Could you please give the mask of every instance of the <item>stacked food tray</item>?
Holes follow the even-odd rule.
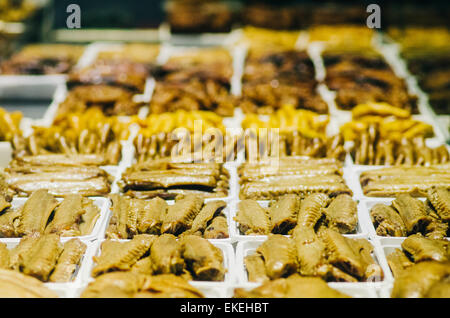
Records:
[[[354,128],[381,109],[416,128],[420,137],[435,133],[424,142],[431,156],[415,163],[425,165],[405,174],[412,184],[399,183],[397,190],[416,188],[415,194],[424,197],[429,190],[415,174],[426,174],[430,164],[444,175],[443,185],[447,188],[448,163],[441,163],[449,149],[445,142],[446,133],[438,126],[425,94],[417,86],[412,75],[408,73],[398,52],[378,34],[363,31],[357,48],[342,50],[349,42],[342,34],[353,30],[341,29],[342,43],[326,37],[331,30],[315,28],[307,32],[267,32],[262,47],[255,30],[232,31],[223,47],[206,49],[192,46],[93,43],[83,48],[69,75],[0,76],[0,91],[11,92],[10,86],[28,84],[30,98],[39,94],[50,96],[40,86],[48,82],[54,85],[53,100],[44,117],[22,128],[25,141],[10,140],[16,151],[6,171],[6,181],[13,193],[0,187],[5,199],[0,202],[0,225],[22,224],[24,216],[16,213],[37,191],[49,202],[53,202],[45,192],[44,182],[61,182],[60,186],[46,187],[57,198],[74,191],[66,188],[68,178],[85,172],[87,180],[69,179],[81,183],[79,192],[91,198],[100,211],[91,233],[84,235],[70,235],[65,228],[47,229],[58,213],[62,198],[57,199],[40,229],[42,240],[53,241],[48,235],[61,234],[61,245],[75,237],[87,247],[82,256],[70,267],[69,282],[43,284],[60,297],[113,296],[104,292],[114,279],[128,283],[133,272],[151,287],[163,283],[175,290],[175,295],[186,297],[273,297],[270,286],[283,286],[281,297],[306,297],[305,290],[290,291],[291,285],[310,286],[314,297],[389,297],[395,283],[388,256],[408,238],[381,236],[370,212],[376,204],[384,204],[388,209],[396,198],[395,190],[377,192],[364,187],[383,178],[373,172],[380,168],[384,174],[398,175],[409,157],[388,159],[386,155],[363,156],[364,145],[376,143],[369,126],[359,131]],[[289,137],[288,117],[297,121],[292,128],[306,129],[298,136],[281,139],[285,147],[277,161],[279,173],[271,172],[267,163],[249,163],[251,139],[231,142],[232,155],[225,154],[225,164],[172,162],[167,157],[173,149],[171,131],[181,125],[195,133],[194,120],[202,120],[206,128],[220,129],[275,128]],[[381,104],[367,105],[351,93],[365,89],[379,98],[377,79],[393,85],[409,109]],[[302,258],[301,245],[310,240],[317,244],[319,260],[310,270],[326,280],[293,275],[297,257]],[[67,172],[61,154],[78,156],[75,161],[90,165],[90,170]],[[24,231],[0,240],[9,250],[18,246]],[[153,296],[143,286],[123,296]],[[101,100],[79,100],[81,96],[94,96],[98,86],[102,86]],[[107,138],[87,123],[103,122]],[[206,265],[195,259],[203,248],[209,252]],[[5,158],[10,145],[9,141],[0,143],[0,157]],[[303,75],[309,77],[300,93],[290,81],[300,83]],[[350,254],[333,254],[328,244],[335,244]],[[102,146],[90,157],[86,151],[95,141]],[[285,101],[276,89],[280,86],[292,95]],[[164,243],[176,250],[162,258]],[[396,96],[387,96],[378,102],[398,102]],[[84,223],[81,211],[79,217],[71,216],[77,226]],[[91,105],[99,105],[104,114],[89,110]],[[87,112],[85,117],[69,115],[72,111]],[[264,45],[277,51],[265,56]],[[272,98],[281,98],[278,105],[266,103]],[[201,265],[213,267],[205,274],[199,269]],[[273,90],[261,89],[267,82],[273,83]],[[442,219],[440,207],[429,206]],[[275,149],[267,148],[263,154],[276,155]],[[284,272],[276,269],[276,261],[282,262]],[[156,279],[148,273],[171,275]],[[258,78],[258,65],[267,72]],[[130,69],[139,71],[136,78],[129,74]],[[122,69],[124,56],[132,57]],[[388,162],[399,165],[390,172]],[[131,63],[143,63],[147,68],[142,69]],[[170,273],[189,278],[185,282]],[[150,271],[139,272],[146,263]],[[78,136],[73,143],[68,132]],[[249,276],[259,277],[260,281],[250,281]],[[132,265],[121,262],[132,257]],[[409,131],[393,128],[392,133]],[[208,141],[200,140],[202,146],[209,146]],[[291,101],[296,107],[282,105]],[[112,245],[115,252],[107,258]],[[338,136],[347,131],[349,138]],[[309,113],[305,108],[322,114]],[[357,76],[361,71],[367,78]]]

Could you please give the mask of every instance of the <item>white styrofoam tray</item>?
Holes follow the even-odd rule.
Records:
[[[236,271],[238,283],[245,284],[249,283],[248,279],[248,275],[245,266],[244,260],[246,256],[250,255],[255,253],[257,248],[266,240],[259,240],[239,242],[236,248]],[[373,255],[372,255],[375,260],[381,267],[384,273],[384,279],[379,282],[342,283],[332,283],[337,286],[341,285],[345,286],[349,284],[356,284],[356,286],[371,287],[377,288],[388,282],[393,280],[390,270],[381,247],[378,242],[374,241],[369,241],[374,247]]]
[[[81,274],[86,266],[88,266],[88,255],[92,254],[95,247],[95,243],[88,240],[79,239],[86,245],[87,248],[75,270],[72,277],[73,277],[72,281],[68,282],[60,283],[44,283],[45,287],[46,287],[54,291],[61,297],[69,297],[70,293],[74,288],[79,287],[82,282]],[[6,245],[8,249],[12,249],[16,247],[19,243],[19,241],[7,241],[9,242],[1,241]],[[71,238],[61,238],[61,243],[65,243]]]
[[[224,281],[220,282],[194,281],[189,281],[195,284],[197,286],[202,286],[207,288],[212,287],[225,287],[235,283],[236,279],[235,266],[235,257],[234,250],[231,244],[215,241],[210,243],[219,248],[220,248],[223,254],[223,264],[227,271],[225,275]],[[87,262],[83,269],[80,273],[82,282],[89,283],[95,279],[91,276],[92,271],[95,266],[95,263],[93,259],[94,256],[99,256],[101,253],[101,244],[106,240],[98,240],[97,242],[93,242],[94,247],[89,251],[91,252],[87,257]],[[120,242],[126,242],[131,240],[113,240]]]
[[[227,220],[229,236],[229,238],[223,239],[209,239],[210,242],[214,244],[215,243],[234,243],[233,238],[231,234],[232,232],[231,224],[231,219],[230,206],[232,201],[230,199],[226,200],[218,198],[214,198],[210,199],[205,199],[204,202],[206,203],[212,201],[224,201],[226,202],[226,206],[222,211],[222,212],[225,216]],[[107,216],[105,220],[106,220],[106,229],[108,228],[112,215],[112,210]],[[171,205],[175,204],[175,200],[167,200],[167,205]],[[105,233],[106,235],[105,230],[99,238],[100,239],[104,239],[106,238]],[[112,207],[112,203],[109,199],[105,199],[109,201],[108,208],[111,209]],[[147,201],[149,200],[144,200]]]
[[[95,225],[91,234],[82,236],[72,237],[61,237],[61,242],[66,242],[73,238],[77,238],[85,242],[93,241],[103,237],[106,230],[107,222],[109,219],[110,210],[109,212],[110,201],[104,198],[100,197],[92,197],[90,198],[93,202],[100,210],[100,215]],[[23,206],[28,199],[29,198],[14,198],[12,202],[12,208],[17,209]],[[20,236],[15,238],[0,238],[0,242],[10,244],[18,244],[21,240]],[[61,198],[55,198],[60,202],[64,199]]]
[[[238,205],[240,201],[233,201],[232,205],[230,210],[231,214],[230,218],[231,222],[230,228],[231,228],[230,236],[234,242],[249,241],[256,241],[263,240],[267,239],[267,235],[246,235],[241,233],[239,228],[239,224],[235,220],[238,210]],[[362,213],[360,204],[358,204],[358,225],[357,223],[356,233],[352,234],[346,234],[347,237],[352,238],[368,238],[368,233],[362,225],[362,220],[361,215]],[[261,207],[268,207],[270,201],[257,201]],[[284,236],[290,237],[290,235],[286,235]]]

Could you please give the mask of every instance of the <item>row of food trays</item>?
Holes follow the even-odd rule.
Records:
[[[47,125],[24,127],[20,114],[1,111],[0,138],[13,145],[12,159],[0,177],[0,196],[1,254],[0,293],[5,296],[43,296],[90,297],[347,297],[448,297],[449,257],[448,241],[449,205],[449,150],[426,114],[414,115],[419,108],[416,98],[408,92],[406,81],[396,75],[372,44],[373,32],[364,31],[355,49],[337,53],[347,42],[331,43],[324,60],[328,77],[317,79],[317,61],[295,48],[300,34],[249,30],[247,64],[243,71],[241,108],[246,115],[223,119],[233,113],[235,105],[230,86],[233,70],[231,54],[216,48],[170,58],[160,67],[150,67],[160,53],[160,46],[125,45],[114,51],[98,55],[99,60],[70,74],[67,81],[68,92]],[[337,92],[334,99],[339,107],[350,110],[346,116],[334,110],[316,89],[323,83]],[[148,82],[149,73],[156,77],[148,115],[137,114]],[[184,143],[188,155],[172,156],[180,142]],[[244,133],[226,136],[227,128],[240,128]],[[196,139],[196,121],[201,121],[203,135]],[[205,156],[195,157],[195,149],[209,149]],[[28,64],[27,58],[18,57],[16,67]],[[182,137],[173,130],[183,127]],[[58,59],[57,67],[68,66]]]

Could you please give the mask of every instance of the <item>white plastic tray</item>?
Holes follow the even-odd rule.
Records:
[[[227,270],[224,281],[223,282],[189,281],[196,284],[196,286],[201,286],[206,288],[213,287],[220,287],[224,288],[230,285],[235,283],[236,279],[235,269],[233,265],[235,264],[235,257],[233,248],[231,244],[214,241],[215,242],[211,242],[213,245],[221,249],[223,253],[223,258],[224,266]],[[90,275],[95,265],[93,258],[95,256],[99,256],[101,253],[101,244],[106,240],[100,240],[91,244],[95,246],[89,251],[91,252],[87,257],[87,262],[82,271],[80,271],[81,278],[83,283],[89,283],[95,279]],[[131,240],[115,240],[113,241],[126,242]]]
[[[107,222],[109,219],[110,210],[109,212],[110,201],[104,198],[100,197],[92,197],[88,199],[92,199],[94,203],[100,210],[100,215],[95,225],[91,234],[82,236],[72,237],[61,237],[61,242],[66,242],[73,238],[77,238],[85,242],[94,241],[104,236],[106,230]],[[14,198],[12,202],[12,208],[15,209],[19,208],[24,205],[28,198]],[[15,238],[0,238],[0,242],[10,244],[18,244],[21,240],[20,236]],[[63,199],[61,198],[56,198],[60,203]]]
[[[256,240],[252,241],[238,242],[236,249],[236,271],[238,283],[243,284],[249,284],[248,275],[245,266],[244,261],[245,257],[249,255],[254,254],[256,250],[265,240]],[[393,280],[389,267],[382,251],[381,247],[378,242],[374,241],[368,241],[373,245],[374,249],[373,256],[376,261],[381,267],[384,273],[384,279],[379,282],[371,282],[349,283],[332,283],[333,285],[338,286],[345,286],[353,284],[354,285],[363,287],[378,288],[389,282]]]
[[[230,235],[233,241],[239,242],[246,241],[258,241],[267,239],[267,235],[246,235],[241,233],[237,222],[233,219],[236,217],[238,210],[238,205],[240,201],[233,201],[231,208],[231,230]],[[361,215],[362,213],[360,204],[358,204],[358,223],[356,233],[352,234],[347,234],[344,236],[351,238],[368,238],[368,232],[364,228],[362,224],[362,220]],[[270,201],[257,201],[260,206],[264,207],[268,207]],[[290,237],[290,235],[286,235],[284,236]]]
[[[225,216],[227,220],[228,226],[229,238],[223,239],[209,239],[210,242],[214,244],[215,243],[232,243],[234,242],[231,232],[232,234],[232,225],[231,220],[230,205],[232,201],[230,200],[225,200],[217,198],[212,198],[214,199],[205,199],[205,204],[206,202],[215,201],[225,201],[227,205],[226,206],[222,211],[222,212]],[[112,211],[107,215],[106,220],[106,229],[108,228],[112,215]],[[168,200],[166,201],[168,205],[172,205],[176,202],[173,200]],[[104,239],[106,238],[106,234],[104,231],[99,238],[100,239]],[[110,200],[111,199],[105,199],[109,201],[108,208],[111,209],[112,204]]]
[[[44,283],[45,287],[57,292],[60,297],[70,297],[71,293],[75,287],[79,287],[82,282],[81,274],[84,270],[84,269],[88,264],[88,255],[92,254],[95,247],[95,243],[87,240],[79,239],[87,246],[86,250],[77,266],[75,271],[73,275],[73,280],[69,282],[59,283]],[[19,244],[19,241],[10,241],[6,242],[2,240],[1,242],[6,244],[7,248],[11,249],[15,247]],[[61,243],[67,242],[69,238],[61,238]]]

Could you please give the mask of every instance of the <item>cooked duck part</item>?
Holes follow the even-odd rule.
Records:
[[[152,275],[153,275],[153,268],[152,261],[149,255],[139,260],[132,266],[131,271],[131,272],[139,274]]]
[[[394,278],[399,276],[404,269],[408,268],[414,264],[405,254],[402,250],[397,248],[393,252],[386,256],[388,263],[393,274]]]
[[[154,274],[178,274],[182,272],[184,267],[184,261],[181,254],[182,250],[181,245],[176,239],[176,237],[170,234],[164,234],[156,238],[150,249],[150,257],[152,262],[153,270]]]
[[[262,243],[257,249],[256,252],[262,256],[264,260],[267,276],[271,279],[275,279],[289,276],[297,271],[297,259],[295,247],[292,241],[288,237],[276,234],[274,235],[270,235],[267,240]]]
[[[88,285],[81,295],[82,298],[128,298],[132,297],[141,289],[145,282],[147,276],[129,272],[114,272],[110,273],[107,273],[98,277]]]
[[[431,261],[425,261],[413,265],[401,272],[401,274],[396,277],[391,295],[392,298],[422,298],[429,292],[433,285],[443,280],[450,275],[450,264]]]
[[[111,194],[112,208],[112,215],[111,222],[116,224],[116,227],[115,227],[118,237],[123,239],[128,238],[127,225],[127,220],[128,210],[127,212],[128,204],[128,199],[118,194]]]
[[[47,234],[38,238],[31,248],[26,254],[22,254],[23,258],[20,261],[20,267],[22,272],[27,275],[33,276],[43,281],[47,281],[59,258],[63,248],[58,235],[54,234]]]
[[[427,197],[436,211],[439,216],[443,221],[448,222],[450,221],[450,192],[448,188],[442,187],[433,187],[428,190]]]
[[[283,233],[288,231],[294,227],[296,223],[298,211],[300,206],[300,199],[297,195],[290,194],[283,196],[269,206],[268,213],[271,223],[271,233]]]
[[[99,208],[90,201],[88,201],[84,197],[83,202],[83,207],[85,212],[81,217],[81,222],[79,225],[80,235],[84,236],[85,235],[90,235],[92,232],[100,216],[100,212]],[[85,203],[88,202],[90,203]]]
[[[130,270],[135,263],[145,254],[147,253],[155,240],[155,237],[151,235],[137,235],[130,241],[122,243],[108,240],[102,243],[101,252],[100,256],[95,256],[94,261],[96,264],[92,271],[92,276],[95,277],[110,271],[125,271]]]
[[[235,290],[234,298],[239,298],[348,298],[348,296],[337,291],[329,287],[328,284],[319,278],[309,277],[304,277],[297,275],[293,275],[287,278],[282,278],[268,282],[250,291],[239,288]]]
[[[297,252],[297,256],[299,267],[299,273],[303,276],[324,276],[328,269],[326,257],[325,245],[324,244],[315,233],[313,228],[299,225],[297,225],[294,229],[292,236]]]
[[[382,204],[377,204],[372,207],[370,213],[371,219],[376,229],[377,235],[384,236],[390,236],[399,237],[406,236],[407,233],[405,225],[401,217],[396,210],[389,206]]]
[[[330,227],[338,229],[339,232],[345,234],[354,232],[356,228],[358,220],[357,213],[357,203],[353,200],[351,196],[346,194],[342,194],[337,196],[329,205],[324,211],[325,215]]]
[[[365,239],[352,239],[346,238],[347,241],[351,247],[352,247],[356,254],[359,254],[362,262],[365,269],[364,277],[364,281],[371,282],[376,282],[380,281],[384,278],[384,274],[381,268],[372,256],[373,251],[374,249],[372,245]]]
[[[213,201],[205,204],[193,221],[190,230],[189,228],[189,233],[204,232],[207,227],[208,227],[208,223],[226,207],[226,202],[222,201]]]
[[[200,211],[203,204],[203,200],[199,196],[193,195],[188,195],[175,201],[175,204],[168,207],[166,215],[164,217],[163,223],[161,227],[161,233],[171,233],[175,234],[183,231],[191,227],[193,221]]]
[[[78,225],[81,217],[85,212],[82,205],[83,199],[82,195],[77,194],[73,194],[65,197],[64,201],[56,208],[52,221],[48,224],[45,230],[46,233],[55,233],[59,234],[63,236],[77,236],[81,234],[80,230]]]
[[[320,234],[321,238],[325,244],[326,249],[329,263],[346,272],[358,278],[363,278],[365,275],[366,267],[362,260],[360,255],[354,250],[347,239],[336,231],[329,229],[324,229]]]
[[[10,250],[10,267],[15,270],[20,270],[20,267],[22,262],[29,253],[31,253],[31,252],[34,247],[40,236],[39,232],[29,236],[26,236],[22,238],[17,246]]]
[[[10,267],[10,260],[9,251],[5,243],[0,243],[0,269],[9,269]]]
[[[313,193],[313,194],[306,196],[301,203],[297,221],[297,226],[306,227],[314,227],[321,217],[323,213],[323,209],[327,206],[330,200],[328,196],[322,193]]]
[[[207,227],[205,230],[203,235],[205,239],[224,239],[229,238],[228,223],[226,217],[221,215],[216,217],[215,217]]]
[[[146,202],[144,207],[139,211],[138,218],[138,228],[137,228],[140,233],[158,233],[159,231],[168,207],[167,203],[161,198],[157,197],[150,200],[151,201]]]
[[[5,196],[0,192],[0,213],[8,208],[12,207],[11,206],[11,203],[7,201]]]
[[[240,231],[246,235],[265,235],[270,233],[270,221],[267,213],[265,209],[260,206],[256,201],[252,200],[241,200],[238,205],[238,211],[236,216],[234,219],[238,224]]]
[[[0,298],[57,298],[58,296],[52,291],[46,288],[42,282],[37,279],[20,273],[15,271],[11,270],[0,269]]]
[[[182,237],[181,242],[182,256],[186,263],[187,267],[194,275],[195,279],[203,281],[223,281],[226,271],[223,265],[223,255],[222,251],[207,240],[194,235],[188,235]]]
[[[9,209],[3,212],[3,214],[0,214],[0,237],[14,237],[18,236],[17,231],[17,227],[19,219],[21,215],[21,209],[12,210]]]
[[[266,274],[264,260],[261,255],[256,254],[252,254],[245,257],[244,260],[245,267],[247,271],[248,275],[248,281],[251,282],[259,283],[263,283],[269,280],[269,279]]]
[[[433,219],[428,225],[425,230],[425,235],[427,238],[434,239],[442,239],[447,236],[447,233],[449,228],[449,224],[444,222],[440,219],[434,219],[433,217]]]
[[[328,266],[328,271],[325,276],[327,282],[354,282],[352,283],[358,282],[358,279],[347,273],[335,266],[331,265]]]
[[[58,203],[51,194],[48,193],[47,190],[42,189],[37,191],[33,193],[30,197],[25,203],[22,209],[18,230],[18,235],[27,235],[32,234],[36,232],[43,233],[46,226],[49,218],[51,214],[56,207]]]
[[[49,279],[50,282],[69,282],[71,279],[76,269],[79,264],[82,257],[86,250],[87,246],[78,239],[72,239],[64,244],[63,250],[53,271]]]
[[[448,254],[447,250],[449,246],[449,242],[445,240],[434,240],[424,237],[419,233],[417,234],[411,235],[405,239],[402,243],[402,247],[411,257],[414,262],[419,262],[427,260],[433,261],[438,261],[442,262],[448,260]]]
[[[393,202],[392,200],[392,206],[397,210],[401,217],[405,225],[408,234],[411,234],[423,231],[428,224],[433,220],[428,216],[423,202],[417,199],[413,198],[407,194],[399,194]]]
[[[438,282],[434,284],[433,284],[424,297],[427,298],[450,298],[450,279],[447,277],[444,281]]]

